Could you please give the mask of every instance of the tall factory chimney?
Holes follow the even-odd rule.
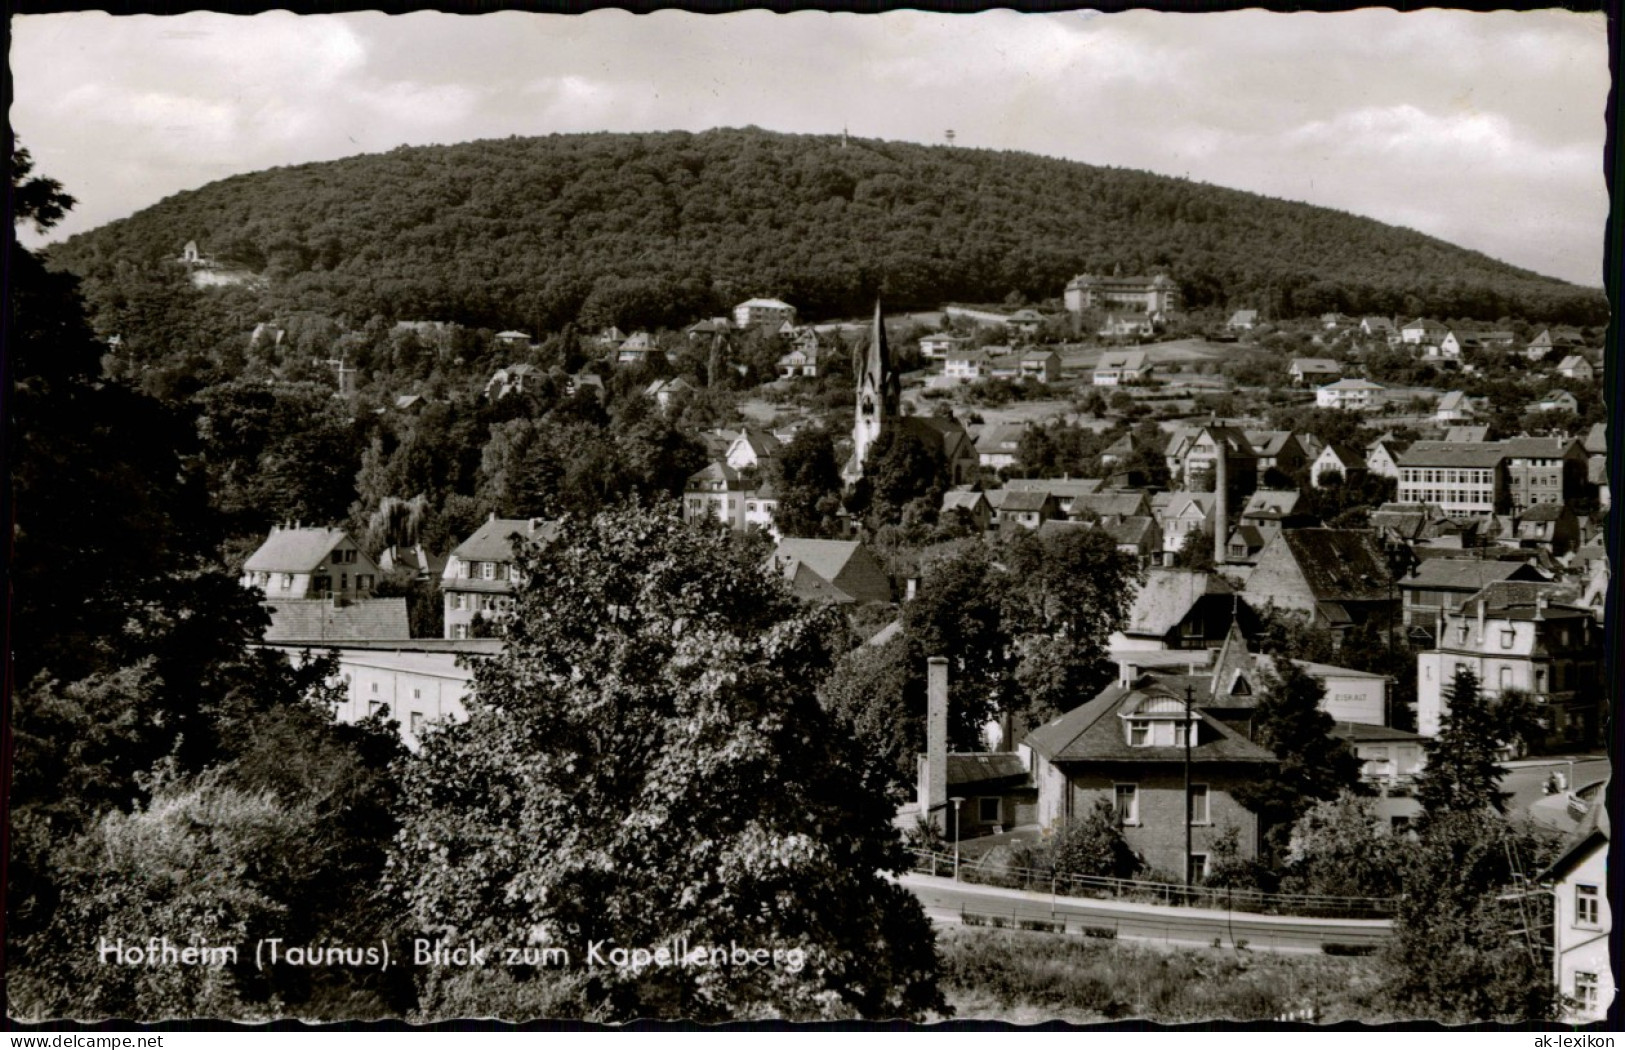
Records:
[[[921,812],[940,830],[947,831],[946,805],[948,800],[947,761],[948,663],[944,657],[930,657],[928,663],[927,752],[921,759],[921,774],[919,779],[918,802]]]
[[[1229,514],[1228,485],[1228,448],[1224,435],[1215,428],[1214,437],[1218,448],[1215,472],[1215,489],[1214,562],[1216,566],[1226,565]]]

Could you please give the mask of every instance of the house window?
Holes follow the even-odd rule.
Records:
[[[1504,666],[1499,668],[1498,677],[1498,687],[1503,690],[1511,687],[1513,673],[1511,667]]]
[[[1580,884],[1575,887],[1575,914],[1574,925],[1579,926],[1595,927],[1599,925],[1598,886]]]
[[[456,624],[453,629],[453,637],[456,639],[467,639],[469,636],[469,626],[466,624]]]
[[[357,591],[366,592],[371,590],[373,586],[373,576],[369,575],[358,575],[356,583]]]
[[[1501,641],[1501,646],[1504,650],[1513,648],[1515,637],[1515,631],[1511,629],[1505,629],[1500,633]]]
[[[370,691],[375,694],[378,692],[378,682],[374,682],[370,684]]]
[[[481,562],[481,578],[485,580],[494,580],[496,577],[496,564],[491,562]]]
[[[1146,746],[1150,743],[1149,732],[1149,723],[1142,720],[1136,720],[1129,723],[1129,742],[1131,746],[1140,747]]]
[[[1193,784],[1190,789],[1190,820],[1193,825],[1206,825],[1210,823],[1209,795],[1209,789],[1207,785]]]
[[[1178,747],[1182,747],[1186,746],[1187,740],[1187,735],[1192,727],[1184,721],[1173,724],[1173,746]],[[1191,738],[1190,745],[1195,746],[1195,739]]]
[[[421,689],[417,688],[413,688],[412,694],[414,699],[421,699]]]
[[[1208,853],[1193,853],[1189,856],[1188,867],[1188,878],[1191,883],[1197,883],[1206,878],[1208,871]]]
[[[1114,803],[1116,817],[1121,825],[1138,825],[1137,794],[1137,786],[1132,784],[1116,784],[1114,788]]]
[[[1578,1011],[1588,1013],[1596,1010],[1598,996],[1598,979],[1596,973],[1577,971],[1574,975],[1574,984],[1573,997],[1576,1002]]]
[[[415,735],[421,730],[424,720],[424,716],[422,712],[414,711],[410,713],[410,730]]]
[[[294,576],[290,573],[285,573],[281,575],[281,589],[288,590],[292,588],[294,581]]]
[[[1538,668],[1535,672],[1535,687],[1537,692],[1544,692],[1546,689],[1546,671]]]
[[[1002,822],[1001,799],[996,797],[983,797],[978,799],[978,821],[983,824],[997,824]]]

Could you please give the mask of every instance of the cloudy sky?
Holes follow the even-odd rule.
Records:
[[[13,126],[43,173],[62,181],[80,205],[56,235],[89,229],[225,175],[413,145],[554,132],[672,130],[754,125],[771,130],[938,142],[953,128],[959,147],[1018,150],[1178,176],[1338,208],[1416,229],[1542,273],[1600,286],[1607,200],[1602,170],[1608,76],[1604,18],[1563,12],[1275,14],[1255,11],[1191,15],[1146,12],[946,15],[899,11],[877,16],[751,12],[722,16],[604,11],[573,17],[506,12],[492,15],[186,16],[116,18],[100,12],[15,17],[12,24]]]

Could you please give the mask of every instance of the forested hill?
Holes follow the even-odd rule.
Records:
[[[1189,308],[1263,308],[1278,316],[1344,312],[1601,324],[1608,314],[1603,293],[1537,275],[1417,233],[1339,212],[1171,178],[1008,152],[781,134],[748,129],[690,133],[565,135],[416,148],[233,177],[175,197],[52,249],[57,264],[104,279],[117,269],[177,258],[190,239],[208,256],[264,274],[273,306],[364,317],[435,319],[546,332],[566,324],[679,325],[755,294],[785,298],[812,318],[859,313],[881,291],[893,307],[932,306],[948,300],[999,301],[1016,291],[1033,300],[1056,297],[1078,272],[1167,273],[1180,284]]]

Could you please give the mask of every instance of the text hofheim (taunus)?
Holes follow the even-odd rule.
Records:
[[[609,939],[587,940],[575,951],[556,944],[505,947],[422,938],[412,940],[410,953],[395,954],[386,940],[365,945],[287,944],[283,938],[264,938],[254,943],[253,960],[259,968],[276,965],[387,969],[392,965],[453,968],[515,967],[567,968],[580,965],[590,969],[632,969],[775,968],[796,974],[807,964],[804,948],[746,946],[732,940],[727,944],[692,944],[688,938],[680,937],[656,946],[638,947],[620,945]],[[131,967],[225,967],[239,964],[247,955],[237,945],[177,944],[165,936],[129,943],[121,938],[110,941],[103,936],[97,945],[101,964]]]

